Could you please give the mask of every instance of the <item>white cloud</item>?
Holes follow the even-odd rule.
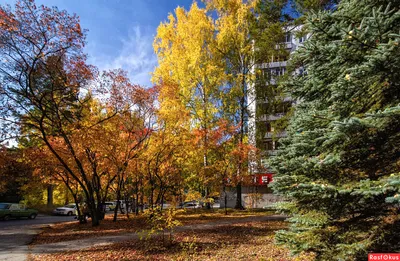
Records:
[[[127,71],[132,83],[139,84],[145,86],[151,86],[151,75],[150,75],[157,63],[156,55],[154,54],[152,45],[153,41],[153,34],[150,28],[146,28],[139,26],[135,26],[129,30],[127,38],[121,39],[121,48],[114,57],[108,55],[96,54],[91,54],[90,62],[98,67],[102,70],[121,68]],[[98,52],[97,44],[91,44],[88,49],[97,49],[96,52]]]

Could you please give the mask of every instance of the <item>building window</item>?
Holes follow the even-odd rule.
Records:
[[[264,143],[264,147],[266,151],[270,151],[274,149],[273,142],[274,141],[265,141]]]
[[[271,111],[270,105],[267,103],[261,103],[257,104],[257,113],[261,115],[270,113]]]
[[[270,122],[266,122],[266,132],[271,132],[272,131],[272,127]]]
[[[290,43],[292,40],[292,34],[289,32],[285,34],[285,41],[286,43]]]
[[[289,110],[291,106],[291,102],[281,102],[277,104],[276,104],[274,113],[287,113]]]
[[[299,39],[299,43],[303,43],[306,39],[306,36],[301,36]]]

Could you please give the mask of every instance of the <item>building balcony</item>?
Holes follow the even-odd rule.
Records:
[[[261,65],[261,68],[271,68],[286,67],[287,65],[287,61],[280,61],[276,62],[264,63]]]
[[[286,114],[284,113],[275,113],[277,114],[269,115],[263,115],[258,118],[259,121],[272,121],[277,120],[281,118]]]
[[[288,93],[287,96],[286,96],[282,99],[280,100],[283,102],[293,102],[294,100]],[[260,104],[264,104],[269,103],[267,96],[265,99],[257,99],[257,103]]]
[[[264,137],[265,139],[269,139],[274,137],[279,138],[285,137],[287,136],[287,132],[285,131],[283,131],[281,132],[276,133],[272,132],[267,132]]]
[[[284,43],[276,44],[275,48],[277,49],[277,50],[282,48],[283,47],[285,49],[292,49],[293,47],[293,43],[291,42],[282,42]]]

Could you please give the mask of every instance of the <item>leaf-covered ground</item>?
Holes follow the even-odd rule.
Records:
[[[162,237],[153,238],[149,240],[135,240],[77,251],[72,251],[54,254],[31,255],[29,259],[33,261],[40,260],[55,260],[59,261],[66,260],[219,260],[227,260],[231,261],[236,260],[266,260],[277,261],[281,260],[294,261],[308,261],[313,259],[311,255],[304,255],[296,257],[291,257],[286,249],[275,245],[273,237],[276,230],[285,229],[287,224],[282,221],[265,221],[261,222],[250,222],[220,226],[202,230],[184,231],[174,233],[173,241],[170,243],[166,234],[165,239],[165,245],[162,241]]]
[[[107,215],[105,220],[101,221],[100,226],[94,227],[91,226],[90,221],[86,224],[80,224],[76,221],[52,225],[43,229],[43,232],[35,237],[32,243],[33,245],[59,242],[80,239],[85,239],[91,237],[107,236],[130,232],[137,232],[147,228],[147,225],[143,216],[137,216],[131,215],[129,219],[127,219],[126,215],[119,215],[117,223],[112,221],[113,215]],[[262,211],[238,211],[230,210],[226,216],[223,210],[201,210],[187,209],[178,215],[177,219],[184,225],[205,223],[217,220],[230,220],[272,214],[272,212]]]

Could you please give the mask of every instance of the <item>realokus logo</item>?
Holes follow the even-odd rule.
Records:
[[[370,253],[372,254],[368,254],[368,261],[383,260],[383,261],[396,260],[400,261],[400,253]]]

